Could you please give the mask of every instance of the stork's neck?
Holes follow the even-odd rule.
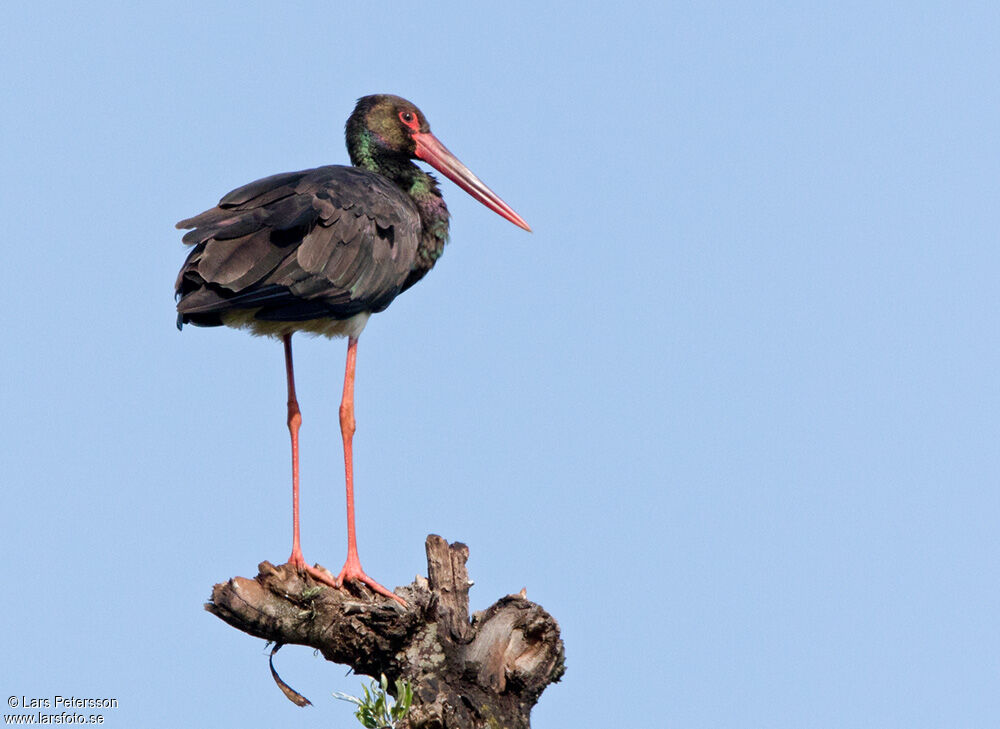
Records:
[[[448,239],[449,225],[449,213],[435,178],[408,159],[400,156],[384,154],[366,135],[360,135],[356,144],[348,144],[352,165],[384,176],[401,188],[417,205],[421,222],[421,233],[414,270],[417,276],[410,285],[425,274],[442,254],[444,246]]]

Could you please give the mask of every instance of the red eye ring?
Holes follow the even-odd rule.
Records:
[[[412,130],[418,131],[420,126],[419,121],[416,115],[409,111],[404,110],[398,113],[398,117],[403,124]]]

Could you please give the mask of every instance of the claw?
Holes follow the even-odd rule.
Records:
[[[403,599],[368,576],[361,568],[359,563],[353,563],[349,560],[344,566],[339,575],[335,578],[326,570],[317,566],[310,566],[306,564],[301,554],[293,554],[287,563],[298,571],[306,573],[318,582],[339,589],[344,589],[344,583],[348,581],[356,581],[365,584],[376,593],[392,599],[405,608],[409,605]]]
[[[355,581],[360,582],[368,586],[375,592],[396,601],[404,608],[408,607],[407,603],[403,599],[374,580],[365,573],[356,559],[351,561],[350,557],[342,569],[336,580],[338,587],[342,587],[345,581]]]

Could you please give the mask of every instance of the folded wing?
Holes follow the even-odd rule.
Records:
[[[364,311],[377,312],[386,308],[402,288],[414,265],[421,224],[415,205],[397,186],[378,174],[351,167],[331,166],[276,175],[250,183],[227,194],[216,207],[178,223],[177,228],[190,228],[183,241],[194,246],[176,280],[178,324],[221,325],[223,313],[253,310],[253,317],[262,321],[302,321],[322,318],[345,319]]]

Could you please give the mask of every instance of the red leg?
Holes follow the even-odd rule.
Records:
[[[301,416],[295,392],[291,342],[291,334],[283,335],[288,392],[287,413],[287,422],[291,438],[293,493],[293,540],[292,551],[287,563],[301,571],[305,571],[319,581],[335,587],[340,586],[328,574],[306,564],[300,546],[299,499],[299,459],[298,434],[301,423]]]
[[[395,600],[405,607],[405,601],[369,577],[362,569],[358,555],[356,540],[354,507],[352,441],[355,430],[354,405],[354,386],[357,340],[353,336],[349,341],[342,402],[340,408],[340,419],[344,449],[346,490],[348,549],[347,559],[337,579],[339,585],[348,580],[356,580],[364,583],[378,593]]]

